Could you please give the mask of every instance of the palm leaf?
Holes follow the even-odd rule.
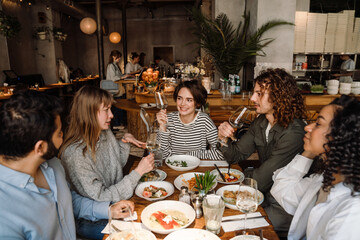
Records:
[[[193,8],[192,13],[194,19],[195,25],[193,33],[198,39],[189,43],[190,44],[196,44],[199,48],[203,48],[213,59],[216,67],[223,77],[227,78],[229,74],[238,73],[247,61],[254,56],[265,56],[266,54],[262,49],[270,44],[275,39],[271,38],[262,39],[263,34],[273,28],[282,25],[294,25],[291,23],[280,20],[276,20],[270,21],[264,24],[254,33],[250,35],[248,32],[250,24],[250,13],[244,12],[243,19],[235,29],[225,13],[217,16],[215,20],[210,20],[203,15],[199,9]]]

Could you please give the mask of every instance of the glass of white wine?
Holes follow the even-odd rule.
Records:
[[[256,211],[258,206],[258,197],[257,182],[255,179],[249,178],[245,178],[239,185],[239,189],[237,193],[236,205],[239,210],[243,213],[245,214],[244,220],[243,235],[246,235],[246,225],[247,215],[248,213],[252,213]]]

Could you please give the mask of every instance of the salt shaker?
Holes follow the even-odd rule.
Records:
[[[192,203],[195,210],[196,216],[196,218],[201,218],[203,214],[202,209],[202,202],[203,198],[199,196],[197,196],[192,199]]]
[[[185,202],[186,203],[190,205],[190,194],[188,192],[188,187],[186,186],[182,186],[181,189],[181,193],[179,195],[179,201]]]

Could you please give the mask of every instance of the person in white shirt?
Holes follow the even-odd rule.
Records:
[[[125,69],[125,73],[131,75],[135,75],[135,74],[140,72],[142,68],[139,63],[140,59],[140,57],[136,52],[132,52],[131,55],[131,61],[127,63]]]
[[[304,151],[301,155],[297,155],[287,166],[274,172],[274,184],[271,190],[273,196],[288,213],[294,216],[288,234],[288,239],[347,239],[359,239],[357,226],[360,226],[360,176],[359,172],[360,166],[360,102],[353,98],[343,95],[322,109],[319,114],[317,121],[305,127],[307,132],[304,138]]]
[[[343,60],[343,61],[340,68],[341,69],[340,73],[336,74],[333,74],[333,76],[338,78],[340,82],[351,83],[353,82],[352,75],[353,75],[353,71],[355,68],[355,63],[350,57],[350,56],[345,54],[340,56],[340,59]]]

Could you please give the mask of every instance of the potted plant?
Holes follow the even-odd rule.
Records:
[[[228,78],[229,74],[237,74],[248,60],[254,56],[265,56],[266,54],[262,49],[273,41],[274,39],[270,38],[262,39],[263,34],[270,29],[280,25],[293,25],[293,23],[277,20],[269,21],[263,25],[252,34],[249,33],[250,19],[250,13],[244,12],[244,21],[239,23],[239,24],[235,30],[233,26],[226,14],[221,14],[217,16],[215,20],[210,20],[203,15],[199,9],[193,8],[192,13],[195,24],[193,31],[193,33],[198,39],[190,43],[194,43],[205,50],[213,59],[216,68],[224,78]]]
[[[35,28],[36,37],[40,40],[44,40],[48,39],[48,36],[50,32],[50,28],[47,26],[40,26]]]
[[[16,17],[9,16],[5,14],[1,9],[0,12],[0,34],[1,34],[8,38],[11,38],[17,35],[21,28],[21,26],[19,22]]]

